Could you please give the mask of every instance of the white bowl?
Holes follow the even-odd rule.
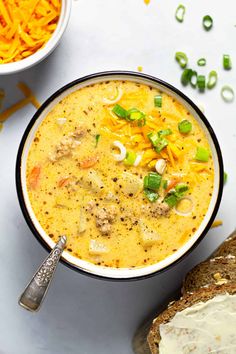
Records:
[[[48,56],[56,47],[59,43],[63,34],[64,33],[68,23],[70,15],[72,0],[62,0],[62,4],[61,11],[58,23],[56,29],[49,40],[44,47],[36,52],[30,56],[24,59],[14,62],[4,64],[0,64],[0,75],[12,74],[27,69],[36,64],[40,62]]]
[[[90,75],[77,80],[63,87],[50,97],[39,109],[34,116],[26,129],[19,148],[16,167],[16,185],[20,204],[22,211],[29,226],[33,233],[43,246],[49,251],[55,246],[55,242],[51,239],[43,229],[37,219],[32,209],[27,191],[26,182],[26,165],[28,153],[36,132],[42,121],[58,102],[71,93],[83,87],[104,81],[113,80],[127,80],[145,84],[159,89],[180,101],[189,111],[193,115],[204,131],[208,139],[211,148],[214,165],[215,174],[214,179],[214,187],[209,207],[207,212],[199,227],[191,238],[179,249],[173,254],[161,261],[155,264],[140,268],[111,268],[100,266],[94,264],[75,257],[66,251],[63,252],[62,261],[68,266],[76,270],[87,274],[104,278],[123,280],[139,279],[150,276],[173,265],[193,250],[193,249],[203,238],[206,234],[215,218],[221,200],[223,185],[223,163],[220,148],[217,139],[211,126],[201,111],[192,101],[176,88],[154,77],[138,73],[130,72],[114,71]]]

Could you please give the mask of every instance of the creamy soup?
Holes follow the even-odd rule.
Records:
[[[141,267],[159,262],[175,252],[193,236],[203,220],[209,206],[213,190],[214,170],[209,143],[205,134],[200,125],[182,104],[166,94],[148,86],[127,81],[109,81],[82,88],[62,99],[43,120],[36,133],[29,152],[27,163],[27,185],[30,201],[35,215],[45,232],[56,242],[63,233],[68,237],[67,251],[76,257],[102,266],[119,268],[124,267]]]

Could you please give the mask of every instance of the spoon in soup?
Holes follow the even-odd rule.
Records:
[[[45,297],[49,287],[57,266],[63,251],[66,245],[67,238],[64,235],[59,238],[59,240],[55,246],[47,257],[38,269],[29,283],[26,287],[19,299],[18,304],[27,310],[34,312],[38,311]]]

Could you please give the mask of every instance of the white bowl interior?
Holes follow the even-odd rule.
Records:
[[[214,182],[214,187],[209,207],[207,212],[200,226],[193,236],[177,251],[165,259],[155,264],[140,268],[123,268],[119,269],[100,266],[91,263],[77,258],[66,251],[63,252],[63,258],[72,265],[73,265],[88,273],[100,276],[118,279],[125,279],[139,277],[148,275],[163,269],[170,265],[182,256],[191,248],[201,235],[206,227],[213,213],[216,203],[219,191],[220,179],[220,168],[216,149],[211,136],[208,130],[196,111],[184,99],[174,92],[166,87],[146,78],[130,76],[120,74],[119,76],[109,75],[111,76],[91,78],[68,89],[62,93],[47,106],[38,118],[28,135],[22,152],[21,169],[21,177],[24,200],[30,217],[35,227],[40,235],[50,248],[54,247],[55,243],[42,228],[34,214],[29,199],[26,186],[26,166],[27,156],[36,131],[43,120],[53,107],[56,104],[67,95],[85,86],[103,81],[112,80],[127,80],[142,83],[159,89],[180,101],[190,112],[193,115],[204,131],[208,139],[211,148],[215,171]]]
[[[15,73],[26,69],[40,62],[50,54],[56,47],[59,43],[62,36],[67,26],[69,20],[71,8],[71,0],[62,0],[61,12],[58,23],[56,29],[49,40],[42,49],[40,49],[35,53],[28,57],[19,61],[4,64],[0,64],[0,75]]]

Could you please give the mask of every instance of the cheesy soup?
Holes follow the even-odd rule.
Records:
[[[65,234],[68,238],[67,251],[76,257],[102,266],[118,268],[131,267],[142,267],[159,262],[175,252],[193,236],[203,220],[208,208],[212,195],[214,179],[214,168],[209,144],[204,132],[199,124],[182,104],[166,94],[146,85],[125,81],[107,81],[82,88],[62,99],[43,120],[36,133],[29,152],[27,163],[27,183],[28,193],[34,214],[45,231],[56,243],[60,234]]]

